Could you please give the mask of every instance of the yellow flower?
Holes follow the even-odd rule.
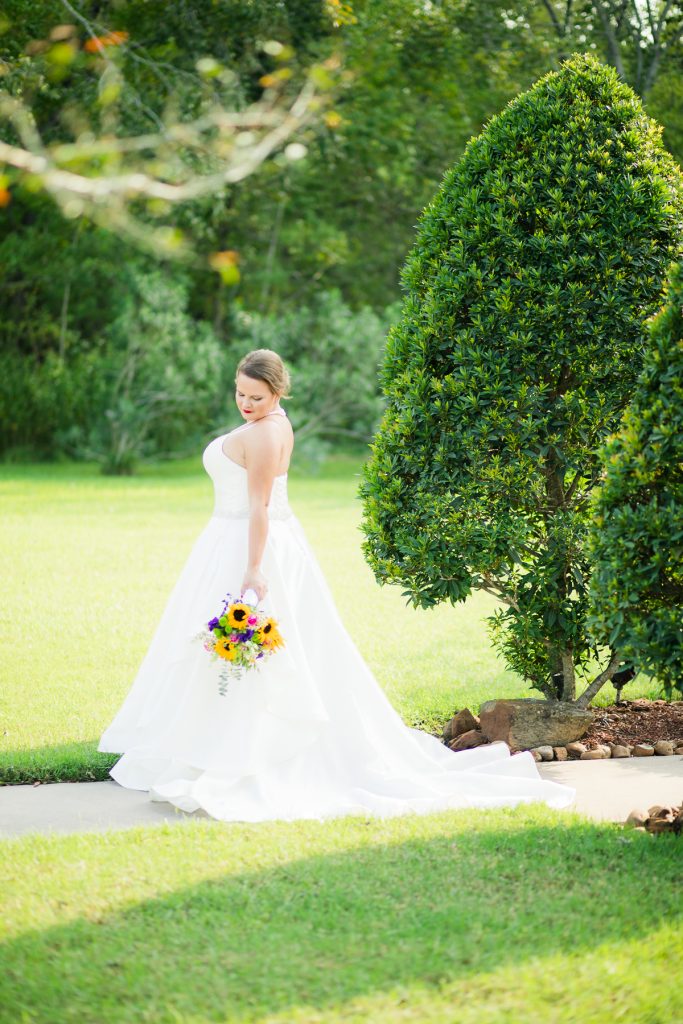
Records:
[[[277,630],[271,634],[271,638],[267,645],[271,648],[275,649],[284,645],[284,639],[281,634]]]
[[[214,646],[215,652],[222,658],[229,661],[233,661],[237,653],[235,645],[231,644],[227,637],[221,637],[216,642]]]
[[[275,621],[271,618],[267,618],[259,627],[256,634],[260,642],[268,639],[270,634],[276,627]]]
[[[238,602],[231,607],[228,612],[227,617],[229,625],[239,630],[243,630],[246,626],[248,617],[252,614],[252,609],[244,603]]]
[[[274,619],[268,618],[262,625],[255,636],[259,643],[268,648],[274,649],[284,644],[284,641],[277,627],[277,624]]]

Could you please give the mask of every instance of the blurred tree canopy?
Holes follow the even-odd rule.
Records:
[[[1,19],[0,90],[27,102],[46,145],[77,139],[86,119],[106,137],[116,110],[115,132],[130,137],[159,132],[167,117],[194,118],[208,95],[238,111],[261,99],[278,69],[289,69],[278,85],[285,99],[295,98],[311,66],[338,56],[330,110],[303,128],[306,157],[293,161],[274,151],[242,182],[173,207],[172,224],[202,254],[223,253],[222,274],[191,265],[177,269],[169,262],[163,272],[187,294],[187,314],[227,344],[235,335],[241,310],[274,318],[313,304],[320,289],[337,294],[350,309],[373,308],[380,317],[400,297],[399,270],[413,241],[419,214],[438,188],[443,175],[492,116],[576,47],[615,65],[633,87],[641,75],[648,113],[664,125],[664,143],[680,161],[683,150],[681,4],[663,0],[650,5],[660,29],[658,43],[645,23],[639,36],[630,4],[525,0],[444,0],[428,4],[411,0],[220,0],[202,5],[185,0],[29,0],[6,0]],[[98,350],[121,310],[130,283],[123,270],[151,273],[162,254],[148,254],[77,212],[70,220],[30,181],[0,167],[0,348],[5,357],[42,365],[49,352],[64,361]],[[96,38],[113,67],[108,87],[72,54],[74,39],[97,55]],[[262,44],[276,40],[287,49],[285,63]],[[158,211],[145,206],[138,214],[153,227]],[[15,130],[4,120],[0,137],[13,142]],[[197,173],[203,170],[202,154],[197,151]],[[0,445],[5,448],[13,435],[4,433]],[[111,85],[111,104],[101,98]]]

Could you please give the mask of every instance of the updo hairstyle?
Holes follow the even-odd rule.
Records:
[[[247,353],[240,361],[236,370],[235,381],[240,373],[266,383],[272,392],[282,398],[289,398],[290,375],[281,358],[274,350],[260,348]]]

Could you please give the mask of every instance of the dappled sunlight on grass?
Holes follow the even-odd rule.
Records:
[[[8,902],[4,922],[6,971],[0,981],[0,999],[4,1008],[19,1007],[53,1022],[108,1019],[113,1010],[117,1021],[273,1021],[402,1020],[411,1006],[414,1020],[450,1020],[457,1004],[459,1020],[504,1020],[502,1013],[527,1009],[525,1020],[571,1020],[578,1004],[584,1021],[603,1020],[606,977],[610,1007],[623,1011],[636,994],[639,1006],[661,1006],[682,909],[675,890],[679,871],[675,837],[625,836],[617,826],[593,824],[574,814],[532,805],[515,809],[448,812],[383,820],[351,817],[333,821],[229,825],[205,821],[63,837],[32,836],[4,843]]]

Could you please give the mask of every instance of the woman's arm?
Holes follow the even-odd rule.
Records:
[[[267,583],[260,569],[260,565],[267,539],[269,523],[268,506],[279,460],[280,448],[280,439],[277,425],[264,424],[258,431],[245,453],[250,514],[249,519],[248,550],[247,566],[242,585],[242,593],[249,589],[253,589],[261,601],[267,590]]]

